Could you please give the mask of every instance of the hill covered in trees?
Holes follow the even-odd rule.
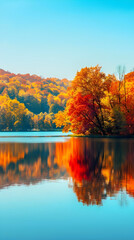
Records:
[[[67,89],[70,83],[67,79],[47,78],[45,79],[36,75],[24,74],[25,75],[19,74],[14,74],[0,69],[0,131],[18,131],[39,130],[43,131],[44,130],[50,130],[56,128],[55,123],[53,122],[55,114],[59,111],[64,111],[68,97]]]

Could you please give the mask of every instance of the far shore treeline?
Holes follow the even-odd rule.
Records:
[[[0,131],[31,131],[35,130],[42,131],[61,129],[64,131],[71,131],[76,134],[91,135],[89,134],[100,135],[134,135],[134,72],[131,72],[125,75],[122,67],[118,68],[119,77],[118,78],[113,75],[107,75],[101,71],[101,67],[97,66],[93,67],[88,67],[81,69],[81,71],[77,73],[73,81],[70,81],[66,79],[49,78],[45,79],[35,75],[24,74],[26,75],[18,74],[13,74],[0,69]]]
[[[67,89],[70,82],[66,79],[61,80],[56,78],[50,78],[44,79],[36,75],[32,75],[26,74],[25,75],[19,74],[16,75],[12,73],[4,71],[5,70],[0,69],[0,131],[29,131],[36,130],[40,131],[51,130],[56,129],[55,123],[53,122],[55,113],[56,113],[60,110],[64,110],[68,99]]]

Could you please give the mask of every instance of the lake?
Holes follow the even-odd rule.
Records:
[[[134,139],[118,139],[78,137],[69,137],[60,133],[53,133],[10,133],[10,138],[8,133],[0,133],[0,240],[69,240],[104,240],[108,239],[113,240],[120,240],[134,239],[133,219],[134,211]]]

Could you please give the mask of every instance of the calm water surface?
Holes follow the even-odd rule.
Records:
[[[0,240],[54,240],[64,240],[68,239],[73,240],[103,240],[108,239],[129,240],[134,239],[133,216],[134,218],[134,139],[104,139],[74,138],[64,137],[46,134],[50,137],[39,137],[39,133],[34,137],[23,135],[15,137],[0,137]]]

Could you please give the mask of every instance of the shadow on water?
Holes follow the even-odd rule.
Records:
[[[65,142],[35,143],[0,142],[0,188],[2,188],[16,184],[35,184],[43,180],[48,179],[54,180],[59,179],[69,179],[69,186],[71,186],[79,201],[87,205],[94,204],[101,205],[104,198],[115,196],[119,191],[124,191],[132,197],[134,197],[134,139],[101,139],[79,138],[69,138]]]

